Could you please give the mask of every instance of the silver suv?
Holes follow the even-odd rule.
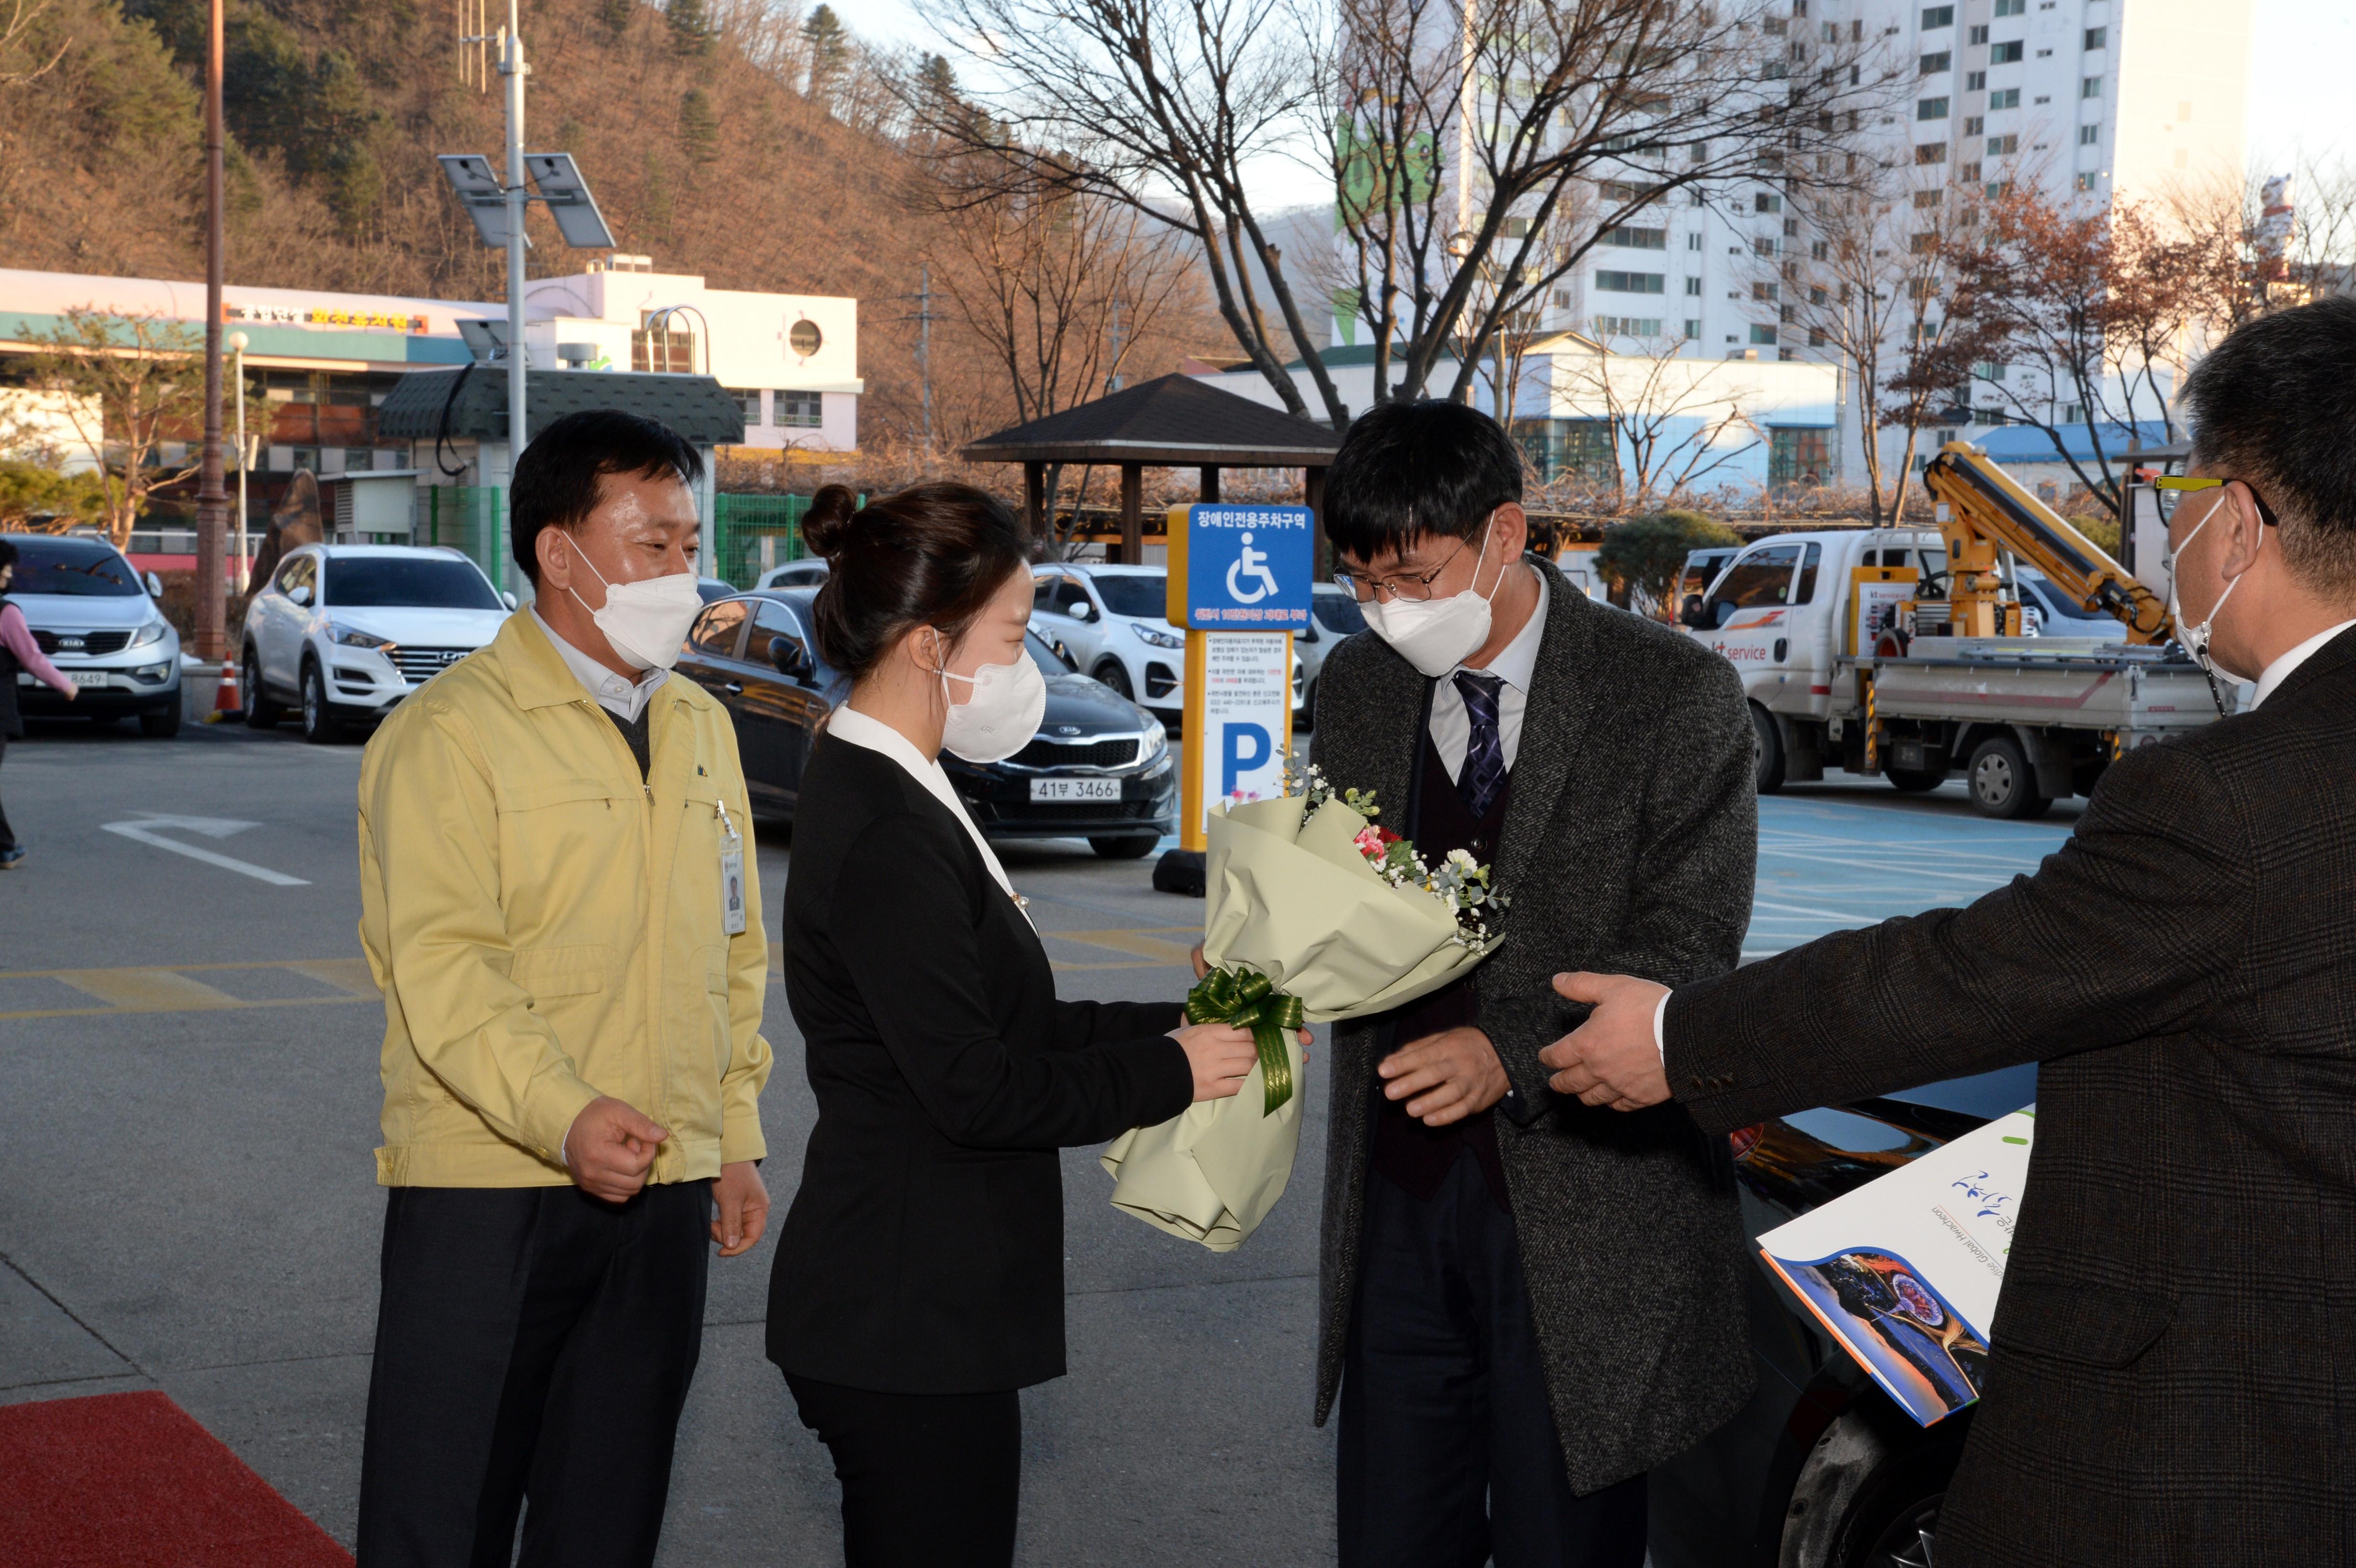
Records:
[[[128,560],[107,540],[92,537],[6,534],[18,553],[14,580],[6,595],[21,611],[38,647],[80,690],[72,703],[25,673],[17,675],[19,709],[28,717],[75,716],[106,722],[136,714],[143,733],[159,739],[177,734],[181,719],[180,644],[176,631],[155,603],[160,587],[152,572],[143,579]]]
[[[248,604],[241,643],[247,721],[257,729],[275,726],[289,703],[298,705],[305,738],[323,744],[337,741],[351,723],[373,723],[424,682],[493,639],[513,605],[470,559],[448,547],[309,545],[291,552]]]

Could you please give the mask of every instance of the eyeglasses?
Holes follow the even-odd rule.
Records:
[[[2241,483],[2249,492],[2265,526],[2276,527],[2279,521],[2264,498],[2248,481],[2219,477],[2162,476],[2154,481],[2158,510],[2164,523],[2171,521],[2182,496],[2188,494],[2221,487],[2230,483]]]
[[[1339,569],[1333,573],[1333,581],[1355,598],[1362,604],[1372,602],[1377,592],[1387,593],[1391,599],[1416,602],[1430,599],[1435,580],[1447,571],[1470,545],[1470,540],[1460,540],[1457,550],[1438,567],[1426,573],[1367,576]]]

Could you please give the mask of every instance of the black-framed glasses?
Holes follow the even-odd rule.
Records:
[[[2183,496],[2189,494],[2219,488],[2230,483],[2241,483],[2250,494],[2265,527],[2278,527],[2278,520],[2260,493],[2248,481],[2215,476],[2198,477],[2171,475],[2156,478],[2154,485],[2159,514],[2164,523],[2170,522]]]
[[[1397,600],[1419,602],[1430,599],[1435,580],[1448,571],[1471,542],[1460,539],[1457,550],[1448,560],[1429,572],[1374,576],[1358,574],[1344,569],[1333,572],[1333,582],[1350,593],[1362,604],[1373,602],[1377,592],[1383,592]]]

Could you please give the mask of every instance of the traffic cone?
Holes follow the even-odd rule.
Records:
[[[205,723],[216,723],[243,717],[243,704],[238,682],[238,667],[234,661],[224,660],[218,687],[214,710],[206,717]]]

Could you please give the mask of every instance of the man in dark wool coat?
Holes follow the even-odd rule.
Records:
[[[1333,787],[1376,791],[1381,826],[1412,839],[1430,864],[1460,848],[1487,865],[1511,905],[1492,922],[1505,941],[1468,978],[1410,1006],[1335,1029],[1323,1243],[1317,1419],[1341,1399],[1337,1527],[1344,1568],[1640,1568],[1645,1547],[1645,1470],[1699,1439],[1743,1404],[1753,1377],[1742,1312],[1746,1261],[1727,1144],[1673,1104],[1629,1119],[1550,1093],[1537,1055],[1579,1016],[1549,986],[1563,968],[1623,968],[1683,982],[1731,969],[1749,920],[1757,834],[1751,730],[1740,679],[1725,660],[1667,627],[1590,600],[1526,547],[1521,455],[1495,421],[1461,404],[1387,404],[1353,424],[1329,472],[1324,513],[1340,567],[1370,626],[1333,650],[1321,675],[1312,758]]]
[[[1938,1568],[2356,1563],[2356,300],[2335,298],[2244,324],[2196,367],[2183,393],[2195,433],[2186,478],[2163,481],[2179,638],[2195,660],[2256,687],[2254,709],[2114,762],[2072,836],[2037,872],[1970,905],[1828,936],[1731,974],[1665,987],[1623,975],[1567,974],[1558,987],[1596,1010],[1583,1026],[1544,1053],[1560,1092],[1651,1116],[1674,1102],[1718,1133],[1782,1113],[2025,1061],[2040,1061],[2037,1138],[1992,1334],[1989,1378],[1937,1531]]]

